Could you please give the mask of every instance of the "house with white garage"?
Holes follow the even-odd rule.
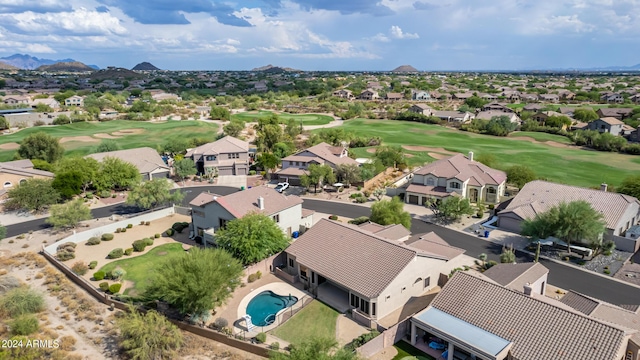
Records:
[[[430,198],[442,200],[450,196],[458,196],[469,199],[472,204],[481,201],[490,204],[497,204],[505,193],[507,176],[505,172],[491,168],[473,159],[473,151],[466,157],[460,153],[448,158],[441,159],[426,165],[414,172],[411,181],[405,192],[405,203],[422,205]]]
[[[170,168],[163,160],[155,149],[148,147],[141,147],[143,148],[138,148],[90,154],[86,156],[101,162],[108,157],[117,158],[121,160],[132,164],[137,168],[141,175],[143,180],[150,180],[156,178],[168,178],[170,175]]]
[[[348,156],[348,149],[343,146],[333,146],[323,142],[282,159],[282,168],[275,173],[280,182],[287,182],[293,185],[299,185],[301,176],[307,173],[308,167],[313,164],[320,165],[328,165],[334,169],[339,165],[360,165],[357,161]]]
[[[441,273],[449,274],[452,269],[460,265],[459,261],[464,250],[450,246],[443,240],[433,233],[413,237],[405,241],[406,235],[398,229],[386,232],[370,224],[360,226],[322,219],[293,243],[285,250],[286,260],[283,270],[301,282],[322,301],[342,312],[350,310],[354,319],[368,326],[401,308],[413,297],[419,296],[438,285],[438,280]]]
[[[184,158],[189,158],[194,161],[198,174],[202,174],[214,172],[221,176],[228,175],[247,175],[249,171],[250,160],[249,151],[249,143],[245,141],[229,136],[226,136],[214,142],[205,144],[187,151]]]
[[[270,216],[286,234],[290,236],[295,232],[302,232],[313,225],[313,212],[302,208],[303,199],[294,195],[286,195],[279,193],[275,190],[266,186],[259,186],[224,196],[206,192],[202,192],[190,202],[192,222],[191,226],[195,236],[201,236],[205,241],[215,244],[215,233],[218,229],[223,228],[230,221],[241,218],[247,214],[257,212]]]

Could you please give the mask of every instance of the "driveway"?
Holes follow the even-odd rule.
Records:
[[[224,186],[233,187],[239,189],[242,187],[247,187],[247,175],[225,175],[223,176],[218,176],[216,181],[218,186]]]

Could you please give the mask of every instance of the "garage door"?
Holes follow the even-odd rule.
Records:
[[[234,175],[234,171],[232,167],[219,167],[218,170],[218,174],[219,176]]]
[[[418,201],[419,197],[415,195],[409,195],[408,199],[408,203],[411,204],[418,204]]]
[[[504,216],[499,216],[498,219],[498,227],[505,230],[514,232],[519,233],[521,230],[521,225],[522,221]]]
[[[152,178],[156,179],[161,178],[168,178],[169,176],[169,172],[167,171],[165,172],[161,172],[152,174]]]

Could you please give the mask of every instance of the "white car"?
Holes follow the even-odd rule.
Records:
[[[275,189],[277,192],[281,193],[289,187],[289,183],[285,182],[283,183],[278,183]]]

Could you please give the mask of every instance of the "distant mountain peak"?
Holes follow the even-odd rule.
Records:
[[[418,72],[418,70],[412,66],[410,65],[402,65],[391,71],[394,72]]]
[[[7,57],[0,58],[0,61],[5,63],[16,67],[20,69],[29,70],[33,70],[38,68],[44,65],[52,65],[58,63],[70,63],[77,62],[76,60],[68,58],[66,59],[55,60],[39,58],[26,54],[14,54]],[[92,64],[91,68],[97,69],[97,66],[93,65]]]
[[[144,71],[148,71],[161,70],[149,62],[142,62],[133,67],[132,70]]]
[[[53,71],[76,72],[84,72],[95,71],[95,69],[81,62],[75,61],[69,61],[67,62],[59,62],[49,65],[42,65],[35,69],[37,71],[49,71],[53,72]]]
[[[294,68],[284,67],[274,66],[270,64],[265,66],[254,68],[251,71],[259,72],[257,71],[266,72],[276,73],[281,72],[298,72],[302,70],[292,69]]]

